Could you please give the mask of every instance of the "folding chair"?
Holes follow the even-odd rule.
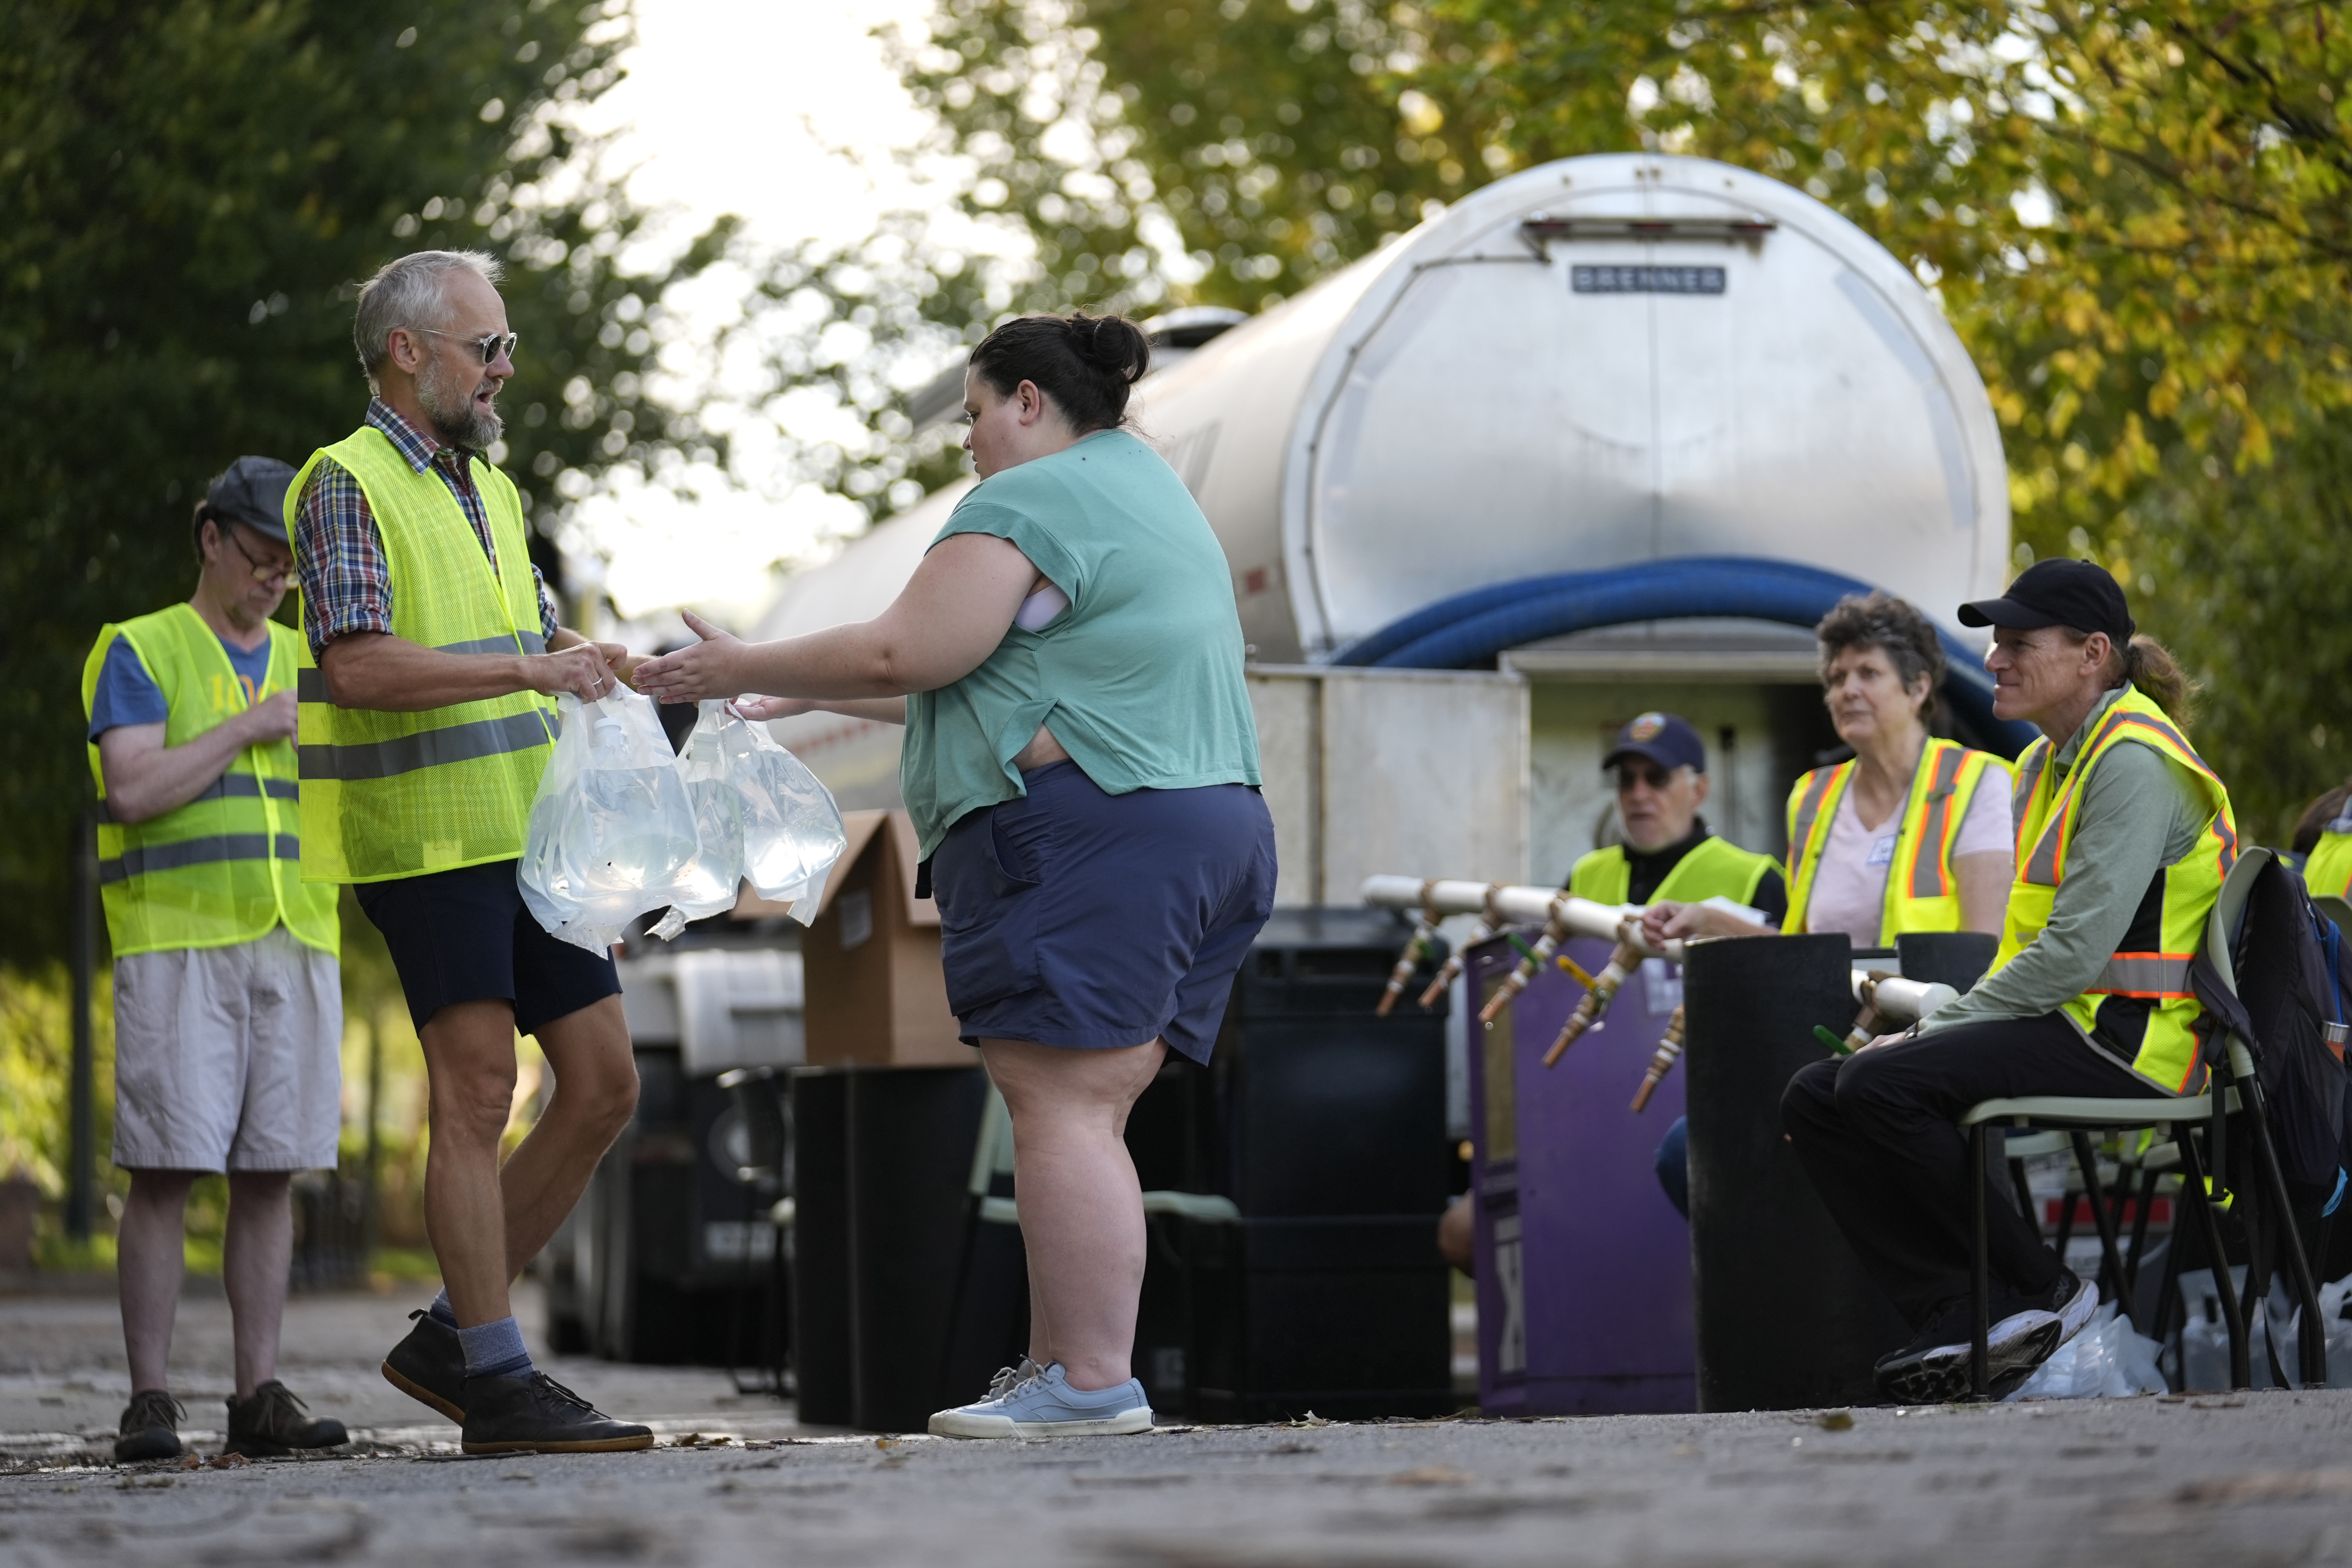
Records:
[[[2216,1292],[2230,1342],[2232,1386],[2251,1387],[2249,1341],[2243,1312],[2229,1280],[2212,1193],[2194,1136],[2195,1124],[2212,1119],[2215,1091],[2221,1094],[2225,1116],[2241,1112],[2253,1143],[2257,1183],[2280,1214],[2280,1241],[2302,1309],[2302,1370],[2305,1387],[2326,1386],[2326,1366],[2315,1285],[2264,1118],[2259,1077],[2249,1044],[2232,1033],[2227,1036],[2207,1095],[2147,1099],[2027,1097],[1981,1101],[1959,1119],[1969,1136],[1972,1198],[1972,1304],[1971,1387],[1977,1398],[1989,1398],[1990,1271],[1986,1226],[1989,1126],[2067,1131],[2101,1235],[2103,1268],[2120,1303],[2130,1279],[2116,1247],[2116,1219],[2104,1200],[2090,1133],[2152,1131],[2177,1151],[2184,1198],[2193,1209],[2213,1265]],[[2222,984],[2235,992],[2232,944],[2256,878],[2273,854],[2260,847],[2244,850],[2230,871],[2207,924],[2205,955]],[[2258,1217],[2250,1211],[2243,1216],[2249,1237],[2257,1235]]]

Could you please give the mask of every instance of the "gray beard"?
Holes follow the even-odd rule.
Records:
[[[494,407],[487,413],[477,413],[472,402],[472,387],[459,391],[446,384],[450,380],[437,365],[417,381],[416,397],[436,436],[443,443],[479,453],[501,437],[503,425]]]

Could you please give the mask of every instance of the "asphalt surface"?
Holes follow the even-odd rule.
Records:
[[[0,1298],[0,1564],[543,1563],[1097,1565],[1128,1568],[1276,1568],[1332,1564],[2352,1564],[2352,1393],[2294,1393],[1822,1413],[1174,1428],[1125,1439],[964,1443],[803,1429],[778,1400],[738,1394],[724,1373],[551,1361],[550,1371],[614,1412],[654,1422],[663,1446],[640,1455],[462,1458],[454,1429],[380,1382],[373,1360],[404,1328],[411,1293],[298,1299],[289,1310],[283,1377],[312,1407],[353,1427],[354,1447],[333,1457],[214,1467],[111,1467],[103,1457],[126,1392],[111,1304],[102,1299]],[[184,1303],[174,1384],[191,1412],[184,1432],[213,1456],[226,1382],[226,1310],[215,1298]]]

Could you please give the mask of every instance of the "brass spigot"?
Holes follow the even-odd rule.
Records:
[[[1432,952],[1431,942],[1442,916],[1426,902],[1431,883],[1424,881],[1423,886],[1423,907],[1412,935],[1393,967],[1381,997],[1376,1006],[1376,1016],[1384,1018],[1389,1016],[1417,967]]]
[[[1526,989],[1537,973],[1551,963],[1558,946],[1569,933],[1562,918],[1561,901],[1567,895],[1555,896],[1549,907],[1549,915],[1536,943],[1530,948],[1523,949],[1522,962],[1507,975],[1478,1012],[1480,1024],[1489,1024],[1518,994]]]
[[[1419,999],[1419,1005],[1424,1011],[1432,1008],[1464,969],[1469,949],[1490,939],[1509,923],[1494,908],[1491,895],[1504,884],[1488,884],[1488,903],[1465,939],[1452,952]]]
[[[1553,1068],[1571,1045],[1585,1034],[1603,1028],[1606,1015],[1621,987],[1643,961],[1644,953],[1633,942],[1630,933],[1621,928],[1620,938],[1602,970],[1591,978],[1591,984],[1541,1060],[1545,1068]]]
[[[1677,1005],[1642,1082],[1631,1104],[1631,1110],[1637,1113],[1643,1110],[1655,1089],[1672,1069],[1683,1048],[1685,1020],[1684,1006]]]

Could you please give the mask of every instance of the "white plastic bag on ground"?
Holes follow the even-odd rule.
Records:
[[[825,879],[847,845],[838,808],[823,784],[761,725],[746,721],[722,701],[705,700],[678,765],[694,804],[702,852],[686,878],[690,889],[652,931],[656,936],[672,937],[688,921],[721,912],[734,905],[739,881],[748,880],[760,898],[792,904],[791,915],[807,925]]]
[[[2006,1397],[2010,1400],[2116,1397],[2169,1392],[2158,1365],[2158,1343],[2134,1331],[2128,1320],[2119,1319],[2115,1302],[2104,1303],[2077,1334],[2042,1363],[2024,1384]]]
[[[683,891],[679,878],[696,859],[699,846],[692,802],[650,700],[622,687],[590,704],[566,694],[558,700],[562,728],[534,802],[518,879],[525,902],[542,927],[562,941],[600,953],[620,940],[631,920],[672,903]]]

